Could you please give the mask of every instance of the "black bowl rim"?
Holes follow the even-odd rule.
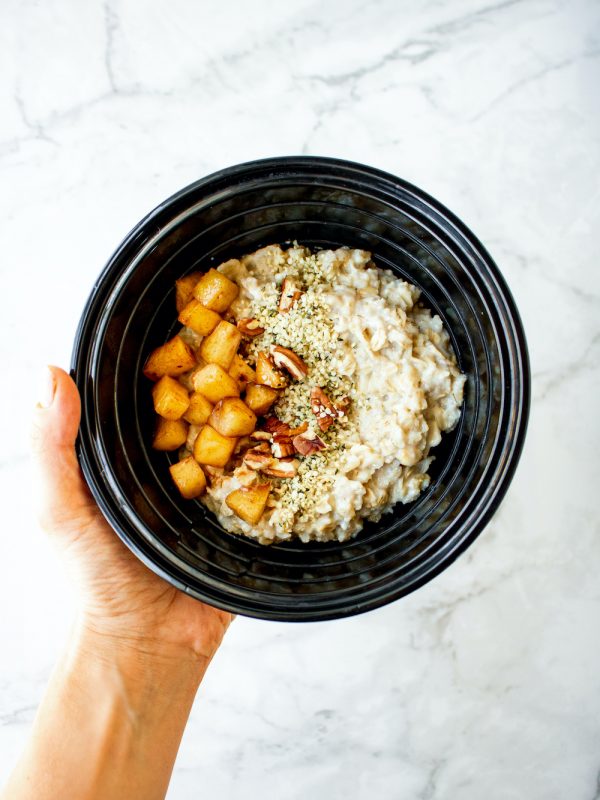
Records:
[[[76,446],[77,453],[85,479],[101,511],[125,545],[152,571],[180,590],[200,600],[228,611],[263,619],[281,621],[314,621],[335,619],[356,615],[382,606],[414,591],[438,575],[472,544],[486,526],[502,501],[511,482],[522,453],[529,418],[531,398],[530,362],[523,325],[513,297],[500,271],[482,243],[458,217],[435,198],[409,182],[383,170],[363,164],[338,158],[300,155],[266,158],[240,163],[214,172],[184,187],[160,203],[133,227],[114,251],[95,282],[85,305],[76,331],[71,360],[71,372],[83,399],[87,377],[83,368],[89,348],[89,334],[97,322],[90,319],[90,310],[100,302],[103,294],[114,290],[114,280],[124,269],[122,262],[130,249],[137,250],[156,233],[155,220],[182,199],[200,189],[225,182],[232,187],[237,179],[249,178],[257,170],[272,169],[274,173],[284,168],[293,176],[292,170],[313,167],[340,170],[389,184],[391,189],[401,189],[445,219],[449,225],[459,232],[474,254],[482,261],[496,285],[496,300],[501,300],[506,319],[510,325],[520,378],[520,401],[516,433],[497,477],[495,491],[487,500],[483,509],[479,503],[474,510],[477,515],[468,525],[462,536],[451,544],[439,561],[425,570],[408,585],[384,591],[377,590],[376,594],[339,607],[330,607],[326,600],[321,608],[311,607],[310,599],[297,598],[299,602],[294,611],[260,607],[253,608],[241,607],[232,600],[233,592],[202,591],[190,586],[178,576],[176,567],[162,559],[156,550],[150,553],[143,540],[132,537],[123,526],[123,517],[130,509],[111,504],[112,492],[99,482],[90,459],[94,447],[83,416]]]

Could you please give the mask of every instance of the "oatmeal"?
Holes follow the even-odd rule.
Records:
[[[313,252],[296,245],[286,250],[274,245],[218,266],[214,288],[207,276],[189,276],[190,295],[182,291],[180,320],[186,325],[181,334],[187,353],[176,351],[180,363],[163,373],[147,361],[146,374],[153,379],[157,413],[171,412],[172,420],[160,416],[157,433],[161,450],[161,426],[181,424],[177,447],[182,447],[180,463],[170,469],[183,496],[190,496],[186,471],[196,477],[196,494],[228,531],[249,536],[264,544],[298,537],[303,541],[347,540],[358,532],[366,520],[377,520],[397,503],[412,502],[429,484],[430,451],[459,421],[465,378],[460,372],[442,321],[419,303],[419,289],[374,265],[369,252],[345,248]],[[207,404],[201,413],[179,412],[187,400],[170,385],[169,403],[156,391],[165,377],[192,392],[189,406]]]

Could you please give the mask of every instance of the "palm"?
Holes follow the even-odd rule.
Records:
[[[86,621],[99,631],[118,638],[143,643],[144,647],[169,645],[190,649],[196,654],[211,657],[231,620],[231,615],[190,598],[172,587],[149,570],[127,549],[102,516],[82,477],[74,448],[80,417],[80,401],[75,384],[63,370],[52,368],[51,373],[55,385],[54,400],[48,412],[39,406],[35,411],[32,442],[40,479],[36,496],[40,503],[42,523],[64,554],[81,592]]]
[[[142,564],[124,545],[102,516],[80,477],[77,489],[77,502],[72,505],[76,514],[70,526],[73,533],[67,548],[67,557],[83,593],[87,613],[93,621],[109,633],[124,636],[150,636],[154,639],[180,646],[188,647],[199,653],[213,653],[231,619],[231,615],[200,602],[175,589]]]

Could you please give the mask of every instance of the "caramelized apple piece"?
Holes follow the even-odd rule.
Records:
[[[194,298],[181,310],[177,320],[187,327],[190,328],[201,336],[207,336],[214,330],[221,320],[220,314],[205,307]]]
[[[227,397],[217,403],[214,408],[208,421],[210,425],[222,435],[232,437],[246,436],[253,432],[256,426],[256,416],[243,400],[237,397]]]
[[[213,405],[201,392],[195,391],[190,395],[189,402],[189,406],[183,417],[187,421],[193,425],[202,425],[206,423],[213,409]]]
[[[275,389],[279,389],[283,388],[287,385],[287,381],[284,375],[274,366],[272,358],[267,353],[260,351],[257,356],[256,369],[257,383],[268,386]]]
[[[192,381],[194,389],[204,395],[210,402],[215,403],[224,398],[230,396],[239,396],[239,387],[237,381],[228,374],[222,367],[217,364],[208,364],[199,369],[192,377]]]
[[[143,369],[144,375],[155,382],[165,375],[175,377],[193,369],[197,364],[193,350],[177,335],[163,345],[155,349],[149,356]]]
[[[199,350],[199,356],[207,363],[217,363],[226,370],[230,368],[233,358],[236,353],[241,339],[241,335],[236,326],[222,319],[216,327],[213,332],[204,339],[201,344]]]
[[[172,451],[177,449],[185,443],[187,438],[188,428],[187,424],[181,419],[175,420],[169,420],[158,416],[152,445],[154,449],[164,451]]]
[[[182,310],[192,298],[194,289],[196,285],[202,276],[203,273],[199,272],[194,272],[176,280],[176,308],[178,313],[182,311]]]
[[[259,521],[264,511],[270,493],[271,487],[269,483],[247,487],[243,487],[232,492],[225,499],[226,505],[241,519],[252,525],[256,525]]]
[[[199,496],[205,491],[206,485],[206,479],[203,470],[193,456],[190,456],[171,466],[169,469],[173,480],[182,495],[185,499],[192,499]]]
[[[278,396],[278,391],[268,386],[255,383],[249,383],[246,389],[245,401],[249,408],[258,416],[264,415],[274,403]]]
[[[207,273],[202,276],[194,288],[193,294],[196,300],[209,309],[221,313],[225,311],[237,296],[239,292],[239,287],[220,272],[214,269],[210,269]]]
[[[188,393],[182,384],[170,376],[164,376],[152,387],[152,393],[154,408],[157,414],[169,420],[176,420],[183,416],[190,404]]]
[[[226,437],[222,435],[209,425],[207,423],[202,429],[195,441],[193,453],[194,457],[199,463],[217,467],[224,467],[230,459],[232,455],[237,442],[237,438]]]
[[[241,392],[246,387],[248,383],[256,380],[256,372],[244,360],[237,352],[233,358],[231,365],[229,369],[229,374],[237,381]]]

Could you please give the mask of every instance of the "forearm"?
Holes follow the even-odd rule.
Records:
[[[57,800],[67,797],[73,800],[138,800],[155,800],[165,795],[182,734],[198,687],[208,663],[191,654],[176,652],[157,652],[132,643],[111,641],[80,626],[74,634],[67,650],[54,672],[36,718],[31,738],[18,766],[1,796],[1,800]]]

